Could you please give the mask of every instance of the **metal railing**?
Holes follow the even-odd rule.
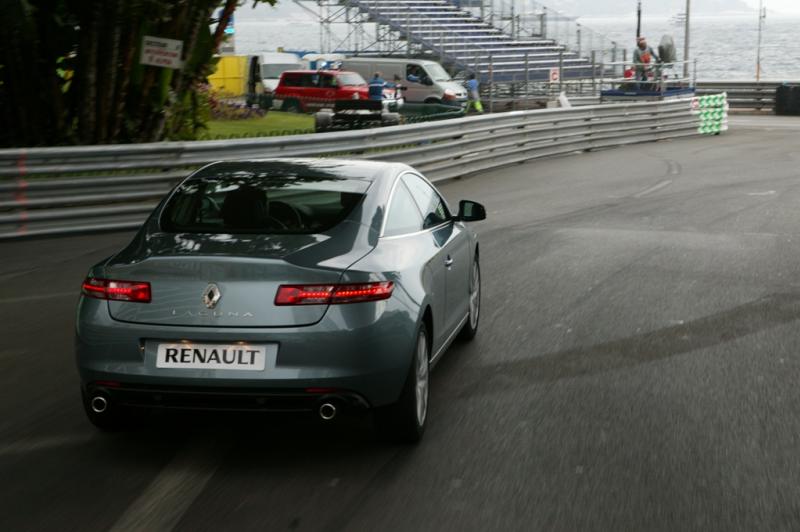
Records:
[[[777,87],[783,84],[783,81],[715,81],[698,81],[697,86],[697,95],[706,95],[724,92],[728,93],[728,100],[730,107],[736,109],[773,110],[775,106],[775,98]],[[800,82],[793,82],[790,84],[799,84]]]
[[[607,63],[600,66],[600,71],[603,75],[599,82],[601,92],[610,92],[643,91],[655,93],[659,93],[663,96],[673,93],[679,89],[692,89],[696,86],[697,64],[696,60],[678,61],[670,63],[635,63],[626,61]],[[688,77],[683,75],[685,69],[691,73]]]
[[[168,190],[194,169],[212,161],[280,157],[345,157],[403,162],[414,166],[435,181],[456,178],[538,158],[698,134],[698,117],[692,114],[690,99],[670,101],[503,113],[409,125],[353,131],[230,141],[171,142],[127,145],[9,149],[0,150],[0,241],[34,236],[68,234],[110,230],[131,230],[137,228]]]
[[[605,35],[577,22],[575,17],[571,17],[536,0],[485,0],[483,9],[484,17],[509,35],[522,39],[536,37],[554,40],[563,45],[567,50],[575,53],[579,56],[588,57],[594,53],[599,60],[615,61],[621,58],[621,51],[617,44]]]

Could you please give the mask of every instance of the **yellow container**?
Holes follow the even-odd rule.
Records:
[[[221,56],[216,66],[215,72],[208,77],[208,81],[214,90],[219,92],[222,96],[229,97],[237,97],[245,95],[247,91],[248,73],[248,62],[249,56]]]

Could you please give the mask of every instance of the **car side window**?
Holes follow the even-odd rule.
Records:
[[[450,219],[450,214],[444,202],[437,192],[426,182],[421,178],[413,174],[405,174],[402,179],[406,184],[411,192],[412,196],[423,215],[423,229],[427,229],[441,224]]]
[[[337,86],[336,78],[333,75],[327,74],[321,76],[321,88],[336,88]]]
[[[387,218],[384,229],[384,236],[396,236],[416,232],[422,229],[423,222],[421,214],[409,191],[400,180],[396,185],[391,201],[388,208]]]
[[[421,68],[417,65],[411,64],[406,64],[406,80],[411,82],[420,83],[422,78]]]
[[[292,87],[301,86],[302,82],[302,75],[297,73],[288,73],[283,76],[282,83],[283,85]]]

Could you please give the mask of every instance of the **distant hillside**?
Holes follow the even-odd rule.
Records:
[[[573,16],[599,16],[628,14],[636,11],[636,0],[543,0],[544,4]],[[754,10],[742,0],[692,0],[692,14],[711,14],[723,12],[746,12]],[[685,0],[648,0],[643,2],[644,15],[672,15],[681,12],[685,9]]]

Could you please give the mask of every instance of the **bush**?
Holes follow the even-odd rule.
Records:
[[[256,105],[251,105],[247,103],[234,100],[224,99],[215,91],[208,86],[204,86],[202,90],[208,102],[211,120],[241,120],[266,116],[266,111],[260,108]]]

